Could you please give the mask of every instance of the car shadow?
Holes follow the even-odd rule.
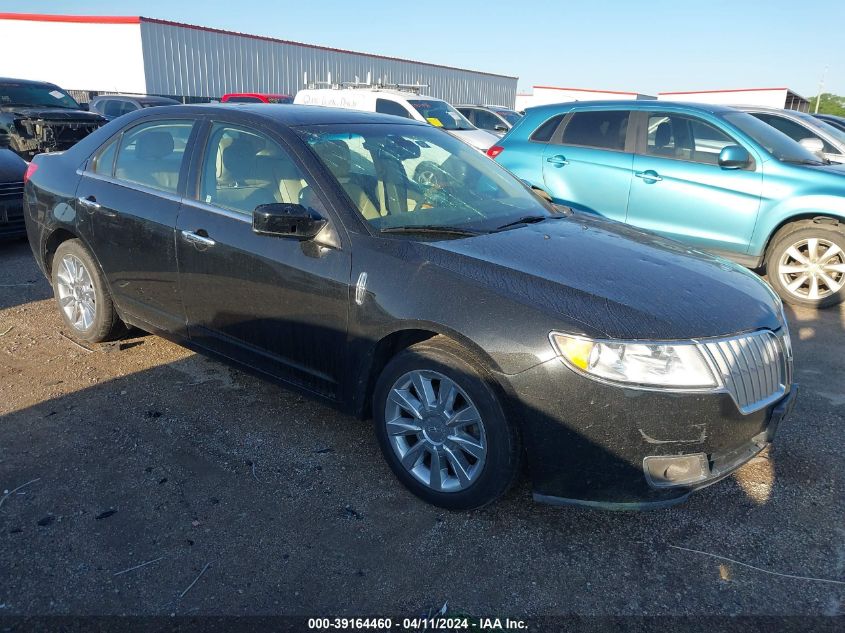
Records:
[[[0,242],[0,265],[4,270],[0,286],[0,310],[18,306],[31,302],[51,298],[53,294],[50,285],[31,260],[31,254],[29,244],[25,239],[20,239]]]

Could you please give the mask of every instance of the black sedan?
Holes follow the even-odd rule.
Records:
[[[789,335],[779,299],[761,280],[741,267],[617,223],[549,205],[491,160],[432,126],[390,116],[318,107],[247,105],[162,107],[121,116],[63,154],[36,156],[25,190],[26,225],[36,261],[52,282],[62,318],[80,340],[95,343],[118,335],[127,324],[155,332],[325,399],[358,416],[372,417],[384,456],[400,481],[426,501],[452,509],[476,508],[503,495],[527,461],[537,500],[622,508],[654,507],[681,500],[692,490],[721,479],[768,445],[794,398]],[[438,166],[438,178],[426,185],[414,181],[415,168],[424,161]]]
[[[27,167],[27,163],[15,153],[10,150],[4,148],[0,144],[0,240],[20,238],[26,235],[23,214],[23,203],[24,177]]]

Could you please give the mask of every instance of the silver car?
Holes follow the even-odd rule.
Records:
[[[834,163],[845,163],[845,132],[807,113],[761,106],[733,106],[737,109],[747,112],[782,132],[799,143],[812,152]]]

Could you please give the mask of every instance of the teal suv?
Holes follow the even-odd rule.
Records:
[[[540,193],[558,203],[620,221],[684,242],[694,248],[709,251],[766,274],[770,283],[786,302],[816,307],[835,305],[845,299],[845,167],[828,164],[793,140],[749,114],[728,107],[657,101],[611,101],[558,104],[529,109],[524,117],[488,154]]]

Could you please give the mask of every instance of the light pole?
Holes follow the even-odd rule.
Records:
[[[826,66],[820,81],[816,102],[814,114],[818,114],[820,99],[822,94],[824,83],[829,66]]]

